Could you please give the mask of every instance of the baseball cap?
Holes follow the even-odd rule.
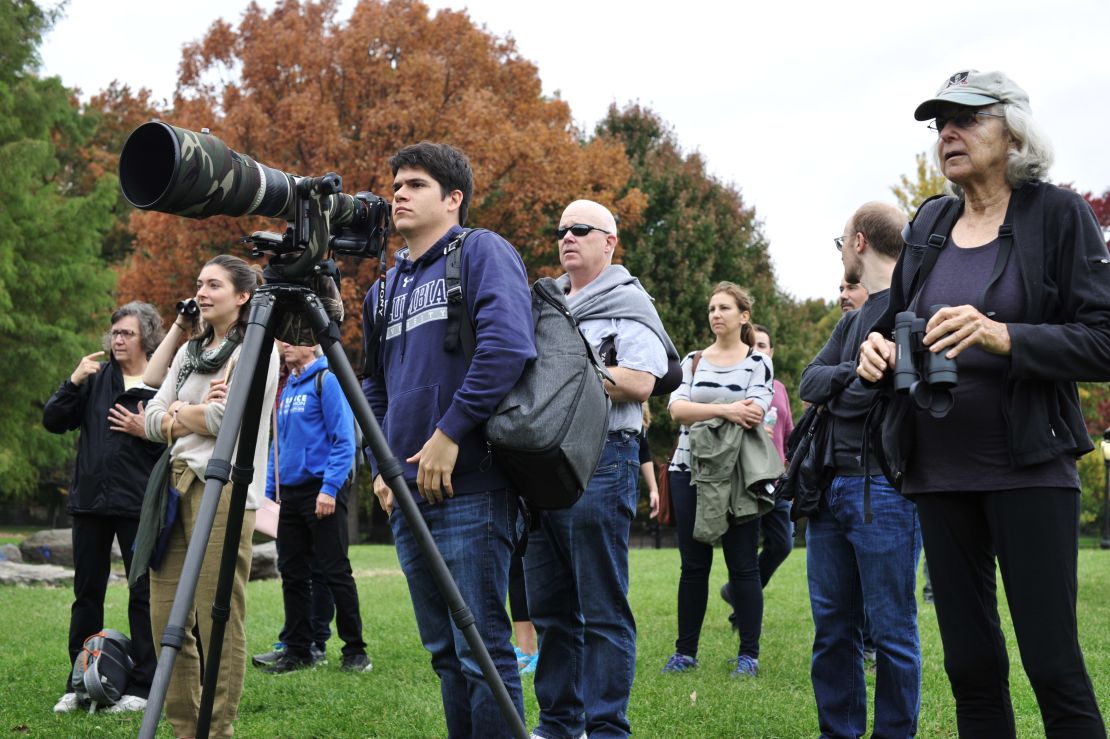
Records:
[[[914,115],[915,119],[921,121],[935,118],[938,106],[943,103],[951,103],[968,106],[983,106],[1001,102],[1014,105],[1028,113],[1031,112],[1027,93],[1000,71],[982,72],[975,70],[967,70],[958,72],[947,79],[933,97],[920,104],[916,109]]]

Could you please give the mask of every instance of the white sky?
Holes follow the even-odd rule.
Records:
[[[889,187],[914,169],[914,155],[927,149],[936,136],[912,118],[913,109],[954,72],[967,68],[1001,69],[1028,91],[1034,112],[1056,146],[1056,163],[1049,178],[1100,193],[1110,188],[1110,151],[1106,133],[1110,119],[1110,67],[1105,58],[1110,31],[1110,4],[1103,0],[918,2],[695,2],[572,0],[544,3],[515,0],[433,0],[431,7],[469,8],[470,18],[495,34],[515,37],[520,53],[538,66],[545,93],[560,92],[581,127],[590,132],[611,103],[641,102],[673,126],[685,151],[701,151],[712,174],[738,186],[763,223],[780,286],[798,298],[834,298],[842,267],[831,241],[855,208],[868,199],[893,199]],[[199,39],[217,17],[237,25],[247,0],[72,0],[42,49],[43,72],[82,90],[85,98],[118,79],[136,89],[147,86],[159,100],[172,97],[182,44]],[[355,0],[341,0],[340,18],[348,17]]]

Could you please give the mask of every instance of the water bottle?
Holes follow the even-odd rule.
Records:
[[[764,426],[767,432],[773,434],[777,419],[777,409],[774,407],[770,407],[766,412],[763,419]]]

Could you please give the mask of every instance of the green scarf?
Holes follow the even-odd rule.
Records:
[[[188,342],[184,358],[178,375],[176,388],[178,392],[192,373],[210,374],[214,373],[225,364],[235,349],[242,341],[242,337],[238,327],[232,327],[217,347],[213,349],[203,349],[204,337],[192,339]]]

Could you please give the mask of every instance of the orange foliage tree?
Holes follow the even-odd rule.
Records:
[[[584,144],[565,101],[544,97],[536,67],[519,55],[512,40],[499,38],[474,24],[465,12],[443,10],[433,14],[417,0],[361,0],[346,23],[335,22],[336,1],[302,2],[287,0],[268,13],[252,3],[235,28],[222,20],[213,24],[203,39],[185,47],[169,123],[191,129],[206,127],[229,146],[272,167],[298,174],[341,173],[347,193],[365,189],[389,196],[392,179],[386,159],[400,147],[423,140],[448,142],[468,153],[477,184],[468,222],[500,232],[519,249],[533,277],[558,265],[552,229],[567,201],[586,196],[612,205],[626,227],[636,225],[645,202],[640,192],[627,186],[632,170],[622,146],[598,137]],[[201,264],[216,252],[239,252],[238,238],[261,225],[255,220],[218,217],[199,222],[156,213],[136,213],[131,220],[135,249],[120,275],[120,298],[143,298],[165,307],[189,292]],[[346,264],[342,290],[348,312],[343,328],[344,342],[351,351],[358,345],[360,301],[377,273],[376,260]]]

